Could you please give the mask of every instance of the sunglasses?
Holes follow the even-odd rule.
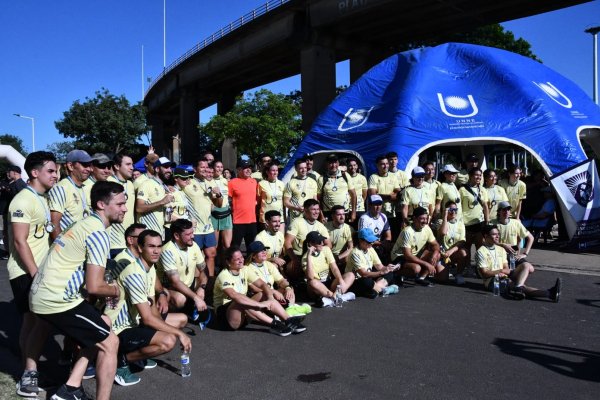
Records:
[[[458,210],[458,208],[448,208],[448,212],[457,212]]]
[[[189,180],[192,178],[190,177],[186,177],[176,176],[176,178],[183,180]]]

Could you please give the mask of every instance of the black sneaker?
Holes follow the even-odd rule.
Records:
[[[273,319],[273,320],[270,327],[270,331],[273,333],[283,337],[288,336],[292,333],[292,328],[286,324],[280,321]]]
[[[560,299],[561,292],[562,286],[562,279],[557,277],[555,285],[549,290],[550,294],[550,298],[553,302],[558,303]]]
[[[24,397],[28,397],[37,398],[40,391],[38,384],[39,373],[36,371],[25,371],[22,376],[19,382],[17,382],[16,388],[16,392],[19,396]]]
[[[519,287],[514,287],[511,294],[514,299],[519,300],[524,300],[525,298],[526,297],[522,286],[517,286]]]
[[[424,278],[416,278],[415,280],[415,284],[425,287],[431,287],[435,286],[431,282]]]
[[[303,322],[304,316],[296,316],[288,318],[285,322],[286,326],[290,328],[291,329],[293,333],[299,333],[304,332],[307,328],[303,325],[301,324],[302,320]]]
[[[369,298],[370,299],[374,299],[378,297],[379,293],[376,291],[372,289],[371,291],[366,294],[365,293],[365,297]]]
[[[65,387],[67,386],[63,384],[59,388],[55,394],[51,398],[51,400],[87,400],[89,399],[85,393],[82,387],[77,388],[75,391],[71,392]]]

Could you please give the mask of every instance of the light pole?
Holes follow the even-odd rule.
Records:
[[[14,115],[20,118],[22,118],[31,120],[32,128],[32,150],[34,153],[35,149],[35,121],[34,117],[27,116],[20,114],[16,113],[12,115]]]
[[[593,35],[593,101],[598,105],[598,61],[597,48],[598,50],[597,41],[597,35],[600,31],[600,26],[595,26],[597,27],[592,27],[585,30],[585,32]]]

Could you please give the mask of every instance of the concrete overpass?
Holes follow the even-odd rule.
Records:
[[[375,64],[397,51],[398,44],[433,38],[445,34],[529,16],[585,2],[580,0],[421,0],[417,1],[395,0],[273,0],[237,20],[188,51],[167,68],[153,83],[145,95],[144,103],[148,108],[148,118],[152,129],[153,143],[159,153],[170,155],[174,136],[179,135],[182,150],[181,159],[190,162],[198,156],[199,150],[199,110],[216,103],[218,114],[226,113],[234,104],[236,96],[249,89],[301,73],[301,88],[303,99],[303,129],[308,130],[316,117],[335,97],[335,62],[350,60],[350,80],[354,81]]]

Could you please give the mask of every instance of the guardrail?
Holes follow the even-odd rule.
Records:
[[[198,43],[192,48],[179,57],[166,67],[150,84],[145,93],[145,97],[153,86],[169,72],[186,60],[206,47],[211,44],[237,29],[276,8],[292,0],[271,0],[266,3],[225,26],[202,41]]]

